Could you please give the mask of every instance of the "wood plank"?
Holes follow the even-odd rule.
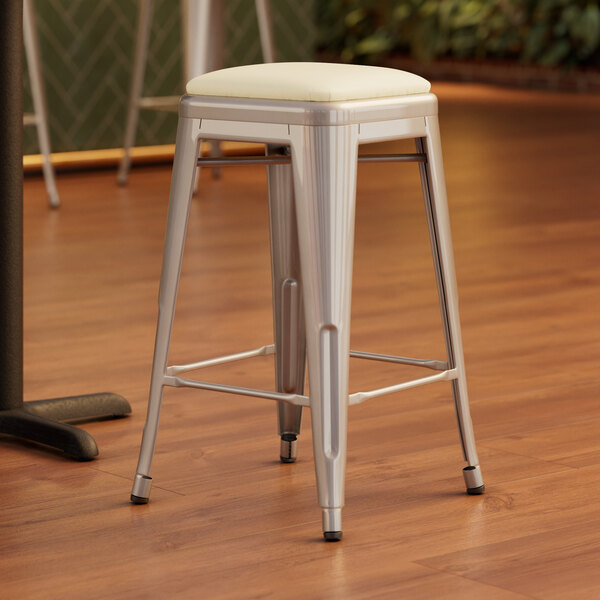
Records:
[[[600,418],[596,418],[596,410],[590,413],[589,419],[575,423],[563,425],[537,431],[530,431],[519,434],[492,440],[485,443],[487,447],[506,450],[527,457],[538,457],[542,456],[546,459],[572,467],[582,467],[600,464]]]
[[[500,543],[486,545],[468,550],[432,558],[419,562],[437,569],[479,582],[520,593],[527,597],[557,600],[565,598],[580,600],[597,597],[600,592],[600,573],[598,566],[600,551],[598,544],[598,532],[600,521],[593,518],[584,523],[559,528]]]

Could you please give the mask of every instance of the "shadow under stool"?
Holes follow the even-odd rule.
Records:
[[[164,386],[184,386],[277,400],[282,462],[294,462],[303,406],[311,409],[313,444],[318,494],[325,540],[340,540],[342,533],[348,407],[378,396],[434,382],[448,381],[452,388],[466,467],[462,470],[468,494],[484,492],[469,409],[459,318],[457,291],[437,113],[437,101],[425,79],[411,73],[378,67],[316,63],[276,63],[230,68],[191,79],[181,100],[159,300],[159,313],[148,412],[131,499],[135,504],[148,502],[151,484],[150,472]],[[197,164],[267,163],[268,178],[274,315],[274,344],[238,354],[177,366],[167,364],[188,214]],[[447,351],[446,360],[426,360],[351,351],[349,345],[357,162],[361,160],[413,161],[419,164]],[[277,392],[210,383],[181,376],[185,372],[220,363],[275,353]],[[370,391],[348,394],[349,356],[423,367],[436,374]],[[266,144],[266,157],[196,159],[200,139],[257,142]],[[417,153],[359,156],[359,144],[414,138]],[[304,394],[304,363],[308,362],[309,395]]]

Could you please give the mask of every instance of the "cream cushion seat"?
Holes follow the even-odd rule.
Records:
[[[420,76],[407,72],[390,68],[360,65],[307,62],[291,62],[287,63],[271,63],[239,66],[203,74],[189,81],[186,90],[188,95],[309,102],[334,102],[400,96],[427,93],[430,89],[430,83]]]

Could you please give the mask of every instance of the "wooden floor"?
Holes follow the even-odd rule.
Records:
[[[113,171],[59,176],[62,207],[57,212],[46,208],[42,180],[27,179],[25,186],[25,400],[110,390],[125,395],[134,408],[131,418],[84,424],[101,447],[98,460],[78,464],[54,453],[7,438],[0,438],[0,596],[3,600],[180,598],[203,599],[516,599],[589,600],[600,595],[600,98],[439,84],[441,120],[473,418],[487,493],[476,498],[464,495],[461,455],[449,386],[443,383],[375,400],[351,409],[343,542],[322,543],[312,461],[310,414],[306,414],[297,464],[279,465],[274,405],[269,401],[174,389],[166,393],[155,461],[153,498],[148,506],[131,506],[128,501],[145,415],[169,181],[168,168],[137,169],[127,188],[117,188]],[[265,177],[261,168],[239,167],[215,181],[204,171],[201,197],[194,199],[171,357],[173,364],[251,348],[272,340]],[[429,358],[443,358],[443,342],[418,178],[415,165],[362,165],[359,169],[352,348]],[[207,373],[215,381],[272,386],[272,360],[264,357]],[[352,361],[351,391],[395,383],[414,374],[412,369]]]

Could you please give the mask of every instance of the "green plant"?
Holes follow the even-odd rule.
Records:
[[[350,62],[375,62],[392,53],[409,53],[423,61],[445,56],[465,58],[507,58],[535,64],[572,66],[597,62],[600,55],[600,9],[598,1],[585,0],[330,0],[317,3],[320,46],[324,51],[338,53],[343,60]]]

